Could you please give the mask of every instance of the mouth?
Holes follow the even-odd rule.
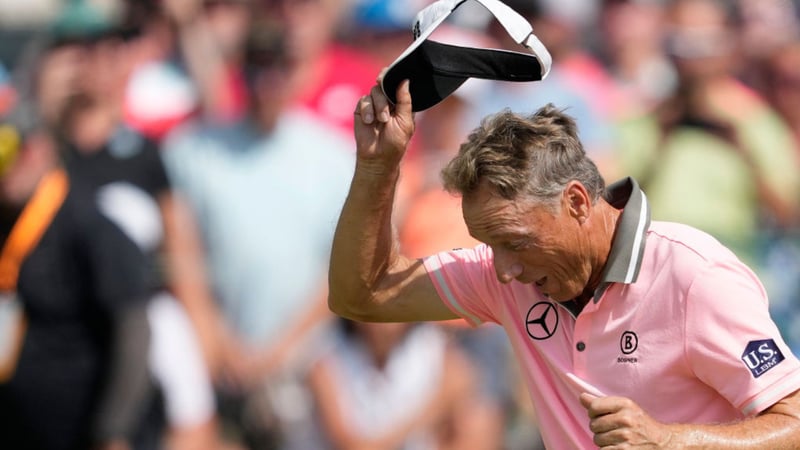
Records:
[[[548,279],[547,275],[535,281],[534,283],[537,287],[539,292],[544,296],[548,298],[549,298],[549,293],[544,290],[543,288],[546,284],[548,280]]]

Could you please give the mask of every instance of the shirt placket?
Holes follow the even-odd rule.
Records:
[[[588,368],[588,355],[593,343],[590,339],[593,319],[598,306],[594,301],[590,301],[575,319],[575,325],[573,331],[573,336],[572,357],[574,374],[584,379],[588,379],[587,366]]]

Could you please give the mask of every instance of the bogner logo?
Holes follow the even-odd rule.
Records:
[[[762,375],[785,359],[783,355],[773,339],[750,341],[747,345],[741,358],[744,363],[751,372],[754,378],[758,378]]]
[[[624,331],[620,338],[620,349],[624,356],[619,356],[616,363],[638,363],[638,357],[630,355],[635,352],[638,347],[638,337],[634,331]]]

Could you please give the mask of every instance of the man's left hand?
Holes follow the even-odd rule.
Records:
[[[655,420],[633,401],[627,398],[610,396],[606,397],[598,397],[584,392],[580,397],[580,401],[589,414],[589,427],[594,436],[594,443],[603,449],[660,449],[669,448],[669,443],[672,436],[668,425],[663,424]]]

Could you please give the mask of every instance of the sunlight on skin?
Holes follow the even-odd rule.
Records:
[[[530,201],[508,200],[493,194],[488,186],[482,185],[473,193],[464,198],[463,205],[464,218],[472,236],[492,247],[498,279],[505,284],[515,280],[524,283],[536,284],[541,292],[557,301],[569,301],[579,296],[588,286],[593,288],[597,284],[611,244],[598,245],[599,242],[610,242],[609,233],[613,233],[613,225],[609,231],[605,219],[602,227],[595,226],[598,214],[606,214],[605,209],[618,216],[619,212],[615,209],[589,206],[587,198],[583,198],[571,188],[566,189],[559,208],[553,208]]]

